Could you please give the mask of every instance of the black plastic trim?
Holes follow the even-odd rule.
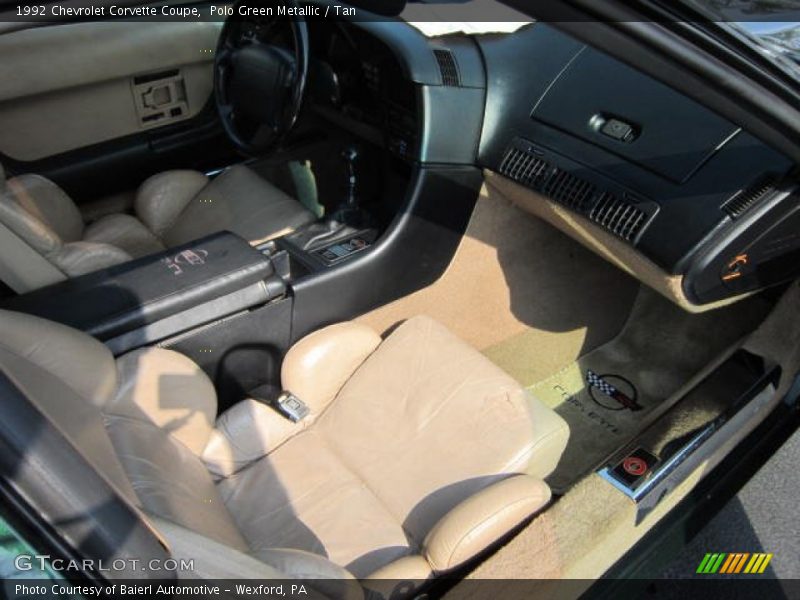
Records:
[[[302,277],[292,284],[295,302],[292,338],[296,340],[308,333],[330,323],[348,319],[433,283],[448,266],[467,226],[483,180],[482,171],[473,167],[418,167],[412,175],[405,206],[384,235],[371,247],[349,260],[318,273]]]

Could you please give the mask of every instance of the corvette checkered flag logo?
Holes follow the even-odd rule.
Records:
[[[628,409],[632,411],[639,411],[643,408],[638,402],[638,393],[635,387],[626,379],[620,376],[614,375],[599,375],[588,369],[586,377],[589,394],[593,401],[600,406],[609,410],[619,410]],[[629,393],[625,393],[618,388],[623,385],[629,388]],[[610,378],[619,382],[616,386],[609,381]]]

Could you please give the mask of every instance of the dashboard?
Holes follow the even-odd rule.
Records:
[[[692,99],[543,23],[530,24],[512,34],[458,35],[429,39],[412,27],[386,22],[343,22],[311,31],[315,55],[311,101],[314,110],[350,131],[367,138],[408,162],[480,166],[503,176],[582,217],[617,239],[653,268],[658,277],[675,278],[683,303],[700,307],[800,277],[800,199],[793,162],[752,135]]]
[[[689,303],[699,305],[711,303],[800,276],[800,211],[791,161],[742,129],[663,84],[541,22],[508,36],[485,37],[478,40],[487,68],[487,104],[478,160],[479,164],[521,184],[576,213],[620,239],[657,267],[666,276],[678,275]]]

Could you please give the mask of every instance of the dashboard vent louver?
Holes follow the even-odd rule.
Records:
[[[611,193],[605,192],[601,196],[589,215],[592,220],[609,230],[617,236],[629,241],[636,239],[647,219],[646,213],[626,201],[621,200]]]
[[[722,210],[727,213],[730,218],[735,219],[741,216],[745,211],[765,197],[775,191],[776,178],[771,176],[761,180],[747,188],[736,194],[722,205]]]
[[[514,148],[512,148],[507,154],[500,168],[501,173],[529,187],[537,188],[545,181],[552,171],[552,166],[545,161],[533,155]]]
[[[456,87],[460,87],[460,77],[457,65],[454,56],[449,50],[439,49],[434,49],[433,51],[439,67],[441,74],[443,85],[447,86]]]
[[[648,211],[642,208],[634,201],[629,201],[626,195],[619,195],[597,187],[592,183],[567,171],[542,158],[541,153],[524,144],[513,144],[507,151],[499,167],[499,173],[543,194],[558,203],[585,216],[612,233],[629,242],[635,242],[652,216],[654,210],[651,205]]]
[[[595,187],[590,183],[562,170],[557,169],[552,177],[547,181],[542,190],[545,194],[569,208],[582,212],[586,212],[590,207],[596,192]]]

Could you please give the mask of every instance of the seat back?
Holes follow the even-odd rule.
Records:
[[[250,551],[218,493],[211,476],[198,456],[211,432],[216,411],[216,398],[210,381],[189,358],[165,350],[167,360],[156,378],[142,379],[141,374],[149,359],[146,353],[131,354],[118,365],[107,348],[89,336],[64,326],[31,316],[0,310],[0,368],[38,409],[63,432],[85,458],[115,486],[119,494],[146,513],[156,515],[241,552]]]
[[[84,225],[81,213],[68,195],[53,182],[38,175],[29,174],[7,179],[0,165],[0,279],[18,293],[24,293],[59,281],[130,260],[132,256],[112,244],[83,241]]]
[[[4,170],[0,166],[0,221],[38,252],[46,256],[58,250],[63,244],[78,241],[82,238],[84,224],[78,208],[65,192],[53,182],[41,176],[29,174],[7,179]]]
[[[151,528],[165,539],[172,558],[190,560],[194,569],[179,573],[179,577],[285,579],[291,577],[325,580],[313,585],[327,596],[363,599],[363,594],[349,573],[321,556],[294,550],[260,548],[257,553],[249,547],[224,503],[211,476],[200,456],[212,434],[218,404],[212,383],[196,364],[183,355],[164,349],[142,349],[116,360],[104,345],[82,332],[33,316],[0,310],[0,369],[23,395],[70,441],[78,452],[109,482],[124,502],[139,509]],[[36,452],[37,439],[28,440],[31,456]]]
[[[4,169],[0,164],[0,278],[16,292],[21,293],[66,279],[65,273],[57,265],[57,258],[65,243],[80,241],[84,226],[80,213],[71,199],[55,183],[36,175],[25,175],[7,180]]]

